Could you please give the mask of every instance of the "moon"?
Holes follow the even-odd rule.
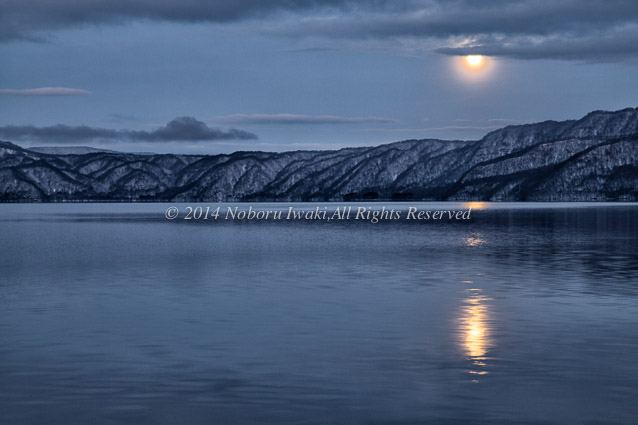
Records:
[[[484,64],[484,59],[482,55],[468,55],[464,58],[468,66],[473,69],[477,69],[481,68]]]
[[[491,57],[483,55],[473,54],[471,55],[459,55],[450,60],[450,64],[458,78],[464,82],[470,84],[475,84],[485,82],[492,78],[495,74],[496,68],[496,64]]]

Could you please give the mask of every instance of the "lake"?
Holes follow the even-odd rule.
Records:
[[[170,204],[4,204],[0,206],[0,424],[402,424],[637,424],[638,412],[638,204],[591,203],[473,203],[470,220],[339,220],[167,220],[164,213]],[[358,204],[407,211],[410,206],[434,210],[468,208],[463,203]],[[346,204],[249,204],[255,209],[338,207]]]

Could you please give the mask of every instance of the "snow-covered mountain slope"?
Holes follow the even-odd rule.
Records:
[[[51,154],[25,149],[8,142],[0,142],[0,201],[29,200],[54,201],[64,200],[241,201],[273,200],[288,201],[333,201],[367,199],[392,200],[530,200],[539,201],[638,200],[638,109],[630,108],[614,112],[595,111],[577,121],[547,122],[507,127],[492,132],[477,141],[409,140],[372,147],[340,149],[335,151],[249,152],[207,156],[156,154],[145,155],[114,152],[89,152],[81,154]]]

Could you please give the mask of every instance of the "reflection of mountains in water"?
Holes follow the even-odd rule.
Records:
[[[348,148],[335,151],[249,152],[210,156],[100,152],[89,152],[82,154],[51,154],[26,150],[10,143],[0,142],[0,200],[107,200],[238,201],[261,200],[290,201],[411,200],[540,200],[544,201],[607,200],[638,200],[638,109],[631,108],[613,112],[595,111],[576,121],[546,121],[541,123],[506,127],[489,134],[477,141],[410,140],[373,147]]]

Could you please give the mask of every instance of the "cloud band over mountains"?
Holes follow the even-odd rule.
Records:
[[[0,95],[32,96],[64,96],[87,95],[93,94],[90,91],[81,89],[62,87],[40,87],[42,88],[20,89],[0,89]]]
[[[245,131],[232,128],[227,130],[209,127],[204,123],[191,117],[180,117],[172,120],[162,127],[150,131],[136,130],[122,130],[85,126],[71,126],[60,124],[49,126],[38,127],[31,125],[10,125],[0,127],[0,138],[11,141],[22,141],[43,143],[72,144],[88,142],[114,142],[125,141],[148,142],[213,142],[227,140],[253,140],[259,138],[255,134]]]
[[[583,61],[617,61],[634,60],[638,52],[638,2],[634,0],[493,0],[480,2],[469,0],[411,0],[399,2],[387,0],[274,0],[270,1],[252,0],[167,0],[160,2],[148,0],[127,1],[95,0],[25,0],[20,2],[5,2],[0,4],[0,41],[41,39],[58,30],[96,25],[114,25],[135,21],[160,21],[190,23],[236,23],[250,19],[251,29],[289,37],[334,40],[337,46],[342,39],[363,42],[374,40],[395,41],[414,40],[434,51],[449,55],[481,54],[522,59],[553,59]]]
[[[295,125],[353,124],[368,123],[375,123],[380,124],[397,122],[391,118],[377,117],[344,117],[332,115],[310,115],[288,114],[236,114],[219,117],[221,122],[244,124],[272,124]]]

